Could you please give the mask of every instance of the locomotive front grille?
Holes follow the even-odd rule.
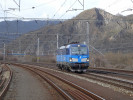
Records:
[[[87,60],[87,58],[83,58],[82,57],[81,62],[86,62]]]
[[[78,62],[78,59],[76,58],[72,58],[73,63],[74,62]]]

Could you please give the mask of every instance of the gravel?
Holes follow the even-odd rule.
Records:
[[[53,69],[46,68],[46,69],[59,76],[73,82],[90,91],[97,94],[98,95],[106,99],[107,100],[133,100],[133,93],[132,91],[128,91],[119,87],[114,87],[116,86],[111,85],[98,81],[94,80],[79,76],[76,74],[66,73],[62,71],[53,70]]]
[[[18,67],[11,66],[11,67],[13,71],[13,76],[12,81],[11,83],[8,91],[4,98],[4,100],[61,100],[61,98],[56,92],[55,94],[55,90],[53,90],[49,85],[45,85],[48,84],[43,81],[43,84],[41,81],[43,80],[39,79],[41,80],[37,79],[40,77],[36,76],[30,72]]]

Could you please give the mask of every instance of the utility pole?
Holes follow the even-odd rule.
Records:
[[[58,40],[59,36],[58,38],[58,32],[57,35],[57,50],[58,48]]]
[[[86,32],[87,36],[85,37],[87,37],[86,41],[87,40],[88,49],[89,47],[89,22],[86,22],[87,26],[87,34]]]
[[[19,54],[21,54],[21,39],[19,39]]]
[[[13,49],[12,51],[12,56],[13,54]]]
[[[39,53],[40,49],[39,51],[40,43],[40,39],[38,37],[37,42],[37,62],[39,62]]]
[[[3,59],[5,62],[5,42],[4,45],[4,52]]]
[[[84,0],[83,1],[83,11],[84,9]]]

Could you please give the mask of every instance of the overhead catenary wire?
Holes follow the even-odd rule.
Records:
[[[128,8],[128,9],[121,11],[121,13],[128,11],[132,11],[133,9],[132,8]]]
[[[76,0],[69,8],[66,12],[68,12],[74,5],[78,0]]]
[[[58,10],[56,11],[52,18],[56,17],[55,16],[61,9],[65,4],[67,0],[65,0]]]
[[[122,1],[123,0],[115,0],[115,1],[105,7],[104,10],[107,11],[107,9],[111,8],[111,7],[116,5]],[[115,12],[116,10],[111,9],[110,12]],[[117,14],[122,13],[124,12],[122,11],[118,12],[117,13]],[[124,9],[127,9],[127,7],[125,8],[124,6]],[[122,7],[122,9],[123,9],[123,8]],[[117,10],[118,10],[118,9],[117,8]]]
[[[15,4],[19,7],[19,12],[20,10],[20,4],[21,0],[19,0],[18,4],[16,1],[17,0],[13,0]]]
[[[106,7],[106,8],[116,5],[118,3],[119,3],[120,0],[115,0],[115,1]]]
[[[66,13],[68,13],[68,11],[77,11],[77,10],[84,10],[84,0],[83,0],[83,3],[82,4],[80,0],[75,0],[75,2],[68,8],[68,10],[67,9],[65,13],[61,15],[60,19],[61,18],[66,15]],[[76,3],[78,1],[80,5],[82,5],[83,7],[82,9],[74,9],[74,8],[72,8],[74,6],[74,4],[76,4]],[[72,8],[72,9],[71,9]]]
[[[4,17],[6,20],[7,18],[6,16],[5,18],[6,14],[7,12],[8,13],[12,15],[14,15],[18,17],[21,17],[21,16],[8,12],[5,11],[4,9],[6,9],[6,0],[4,1],[5,3],[5,7],[3,10],[1,3],[0,4],[0,9],[1,7],[4,13]],[[53,1],[46,2],[42,4],[29,8],[29,9],[33,9],[34,7],[34,9],[38,7],[42,6],[46,4],[52,3],[58,0],[51,0]],[[21,0],[18,1],[20,2],[15,1],[17,0],[12,0],[18,7],[19,5],[19,11],[20,9],[20,4]],[[17,9],[15,8],[11,8],[11,10],[14,9]],[[10,9],[9,7],[8,9]],[[24,10],[23,8],[22,10]],[[26,8],[25,10],[27,10]],[[16,10],[14,10],[14,11],[15,11]],[[23,18],[24,17],[22,17],[22,18]]]
[[[3,12],[4,10],[1,3],[0,2],[0,6],[2,10]]]
[[[109,20],[107,19],[100,19],[102,20],[96,19],[83,19],[77,18],[73,19],[69,18],[65,19],[61,18],[63,19],[54,19],[48,18],[50,19],[46,18],[36,18],[32,17],[34,18],[30,18],[26,17],[28,18],[20,16],[19,16],[10,12],[6,12],[9,13],[16,16],[17,17],[0,17],[0,19],[14,20],[18,19],[21,20],[43,20],[48,21],[46,20],[53,21],[62,21],[60,22],[69,20],[76,21],[99,21],[99,22],[103,21],[107,21]],[[116,22],[117,21],[121,21],[119,22],[123,21],[126,21],[133,22],[133,20],[127,19],[110,19],[109,21]]]
[[[15,4],[19,6],[19,4],[14,0],[13,0]]]
[[[66,10],[66,12],[60,18],[61,18],[66,15],[65,15],[68,11],[73,11],[76,10],[76,9],[71,9],[73,6],[76,3],[78,2],[81,5],[83,6],[83,4],[82,1],[79,0],[77,0],[74,2],[75,3],[70,6],[70,8],[68,10]],[[53,1],[53,0],[50,1],[47,1],[47,2],[41,4],[36,6],[36,5],[29,8],[29,9],[33,9],[33,8],[36,9],[37,7],[41,7],[42,5],[49,4],[55,2],[56,0]],[[111,5],[107,6],[109,7],[114,5],[114,3],[116,3],[121,0],[116,1],[112,3]],[[12,1],[17,1],[17,0],[12,0]],[[21,12],[23,9],[21,9]],[[54,15],[56,15],[55,13]],[[58,10],[57,11],[58,12]],[[19,1],[20,1],[20,0]],[[83,0],[84,1],[84,0]],[[17,3],[18,4],[18,3]],[[78,10],[78,9],[77,9]],[[59,10],[60,11],[60,10]]]
[[[14,19],[24,19],[24,17],[20,16],[10,12],[6,12],[12,15],[17,16],[15,17],[14,18]],[[7,20],[9,17],[6,17]],[[18,17],[19,17],[20,18],[18,18]]]
[[[69,9],[70,11],[70,8],[78,1],[76,0],[75,1],[68,9],[67,11],[66,9],[66,11],[63,15],[62,14],[60,18],[62,18],[68,11]]]
[[[69,11],[75,11],[80,10],[84,10],[84,0],[82,2],[82,4],[80,0],[78,0],[79,4],[83,7],[81,8],[76,8],[76,9],[71,7],[72,9],[67,10]],[[72,6],[74,6],[73,4]],[[76,2],[77,2],[77,1],[76,0]]]

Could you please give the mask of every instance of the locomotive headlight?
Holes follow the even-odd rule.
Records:
[[[89,62],[89,58],[88,57],[86,61]]]
[[[72,58],[70,58],[69,61],[72,62]]]

